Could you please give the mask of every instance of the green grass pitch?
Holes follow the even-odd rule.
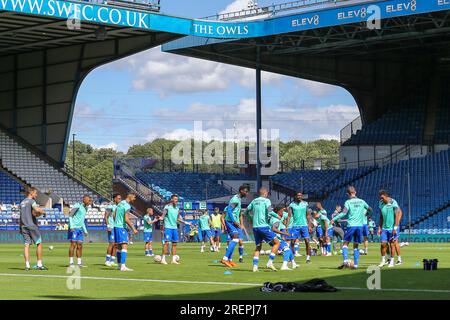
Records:
[[[335,269],[341,262],[342,256],[324,257],[313,257],[310,265],[304,264],[304,257],[296,258],[301,267],[297,270],[272,272],[264,268],[268,256],[262,256],[260,262],[260,271],[256,273],[251,272],[253,244],[249,243],[245,245],[246,254],[244,263],[231,270],[231,275],[223,274],[227,269],[218,263],[222,254],[206,252],[200,253],[199,244],[180,244],[178,252],[181,258],[181,265],[157,265],[152,258],[144,256],[143,243],[136,243],[130,246],[127,265],[135,270],[134,272],[120,272],[103,265],[106,244],[85,244],[83,261],[88,267],[81,269],[80,289],[68,290],[67,282],[74,284],[67,272],[67,262],[68,244],[56,243],[53,250],[49,251],[49,244],[45,244],[44,262],[50,271],[25,271],[21,245],[0,244],[0,299],[209,299],[404,299],[450,299],[450,244],[413,243],[408,247],[401,248],[404,265],[390,269],[384,267],[381,271],[381,290],[368,290],[366,285],[369,275],[366,271],[368,266],[379,264],[379,244],[371,244],[368,256],[361,256],[359,271]],[[335,293],[263,293],[258,290],[262,282],[295,281],[302,282],[317,277],[322,278],[342,290]],[[439,271],[422,271],[422,258],[439,258]],[[276,257],[277,268],[281,263],[281,257]],[[160,244],[156,244],[154,250],[160,252]],[[35,264],[35,257],[30,261]]]

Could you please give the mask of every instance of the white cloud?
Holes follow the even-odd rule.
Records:
[[[338,140],[340,139],[339,136],[335,135],[323,134],[324,135],[319,135],[319,139],[328,140]]]
[[[247,9],[248,0],[234,0],[233,2],[228,5],[227,6],[225,9],[220,12],[221,14],[224,13],[240,11],[244,9]]]
[[[119,145],[117,143],[111,142],[111,143],[101,146],[95,146],[94,144],[94,148],[97,149],[112,149],[117,151],[119,149]]]
[[[308,92],[314,96],[318,97],[322,97],[327,95],[333,92],[337,89],[337,87],[329,84],[312,81],[308,80],[300,79],[296,81],[298,81],[298,85],[304,88],[309,91]]]
[[[111,64],[111,67],[129,71],[133,74],[132,89],[138,91],[153,91],[163,96],[175,93],[185,93],[204,92],[224,90],[233,84],[237,84],[247,88],[253,88],[255,85],[255,70],[224,64],[182,56],[161,52],[160,47],[158,47],[132,56]],[[263,84],[275,84],[281,82],[283,77],[281,75],[263,72],[262,77]]]

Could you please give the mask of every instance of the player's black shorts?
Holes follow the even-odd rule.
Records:
[[[24,243],[29,245],[34,244],[38,245],[42,242],[41,235],[40,231],[39,231],[38,227],[31,227],[21,226],[20,228],[20,232],[22,235],[24,239]]]

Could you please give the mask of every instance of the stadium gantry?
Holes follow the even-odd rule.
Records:
[[[70,199],[89,189],[86,181],[75,181],[84,188],[73,192],[67,180],[69,176],[63,167],[78,88],[89,73],[99,66],[160,45],[168,52],[256,69],[257,128],[261,128],[261,70],[342,86],[353,95],[360,111],[362,128],[378,131],[390,130],[391,124],[382,120],[385,114],[401,114],[405,104],[405,97],[423,92],[423,110],[428,110],[433,97],[441,96],[441,91],[431,88],[444,88],[446,74],[450,67],[450,0],[324,0],[296,1],[264,8],[257,8],[200,19],[190,19],[160,14],[158,5],[151,1],[82,1],[26,0],[19,3],[15,0],[0,1],[0,127],[2,139],[2,167],[25,183],[43,188],[51,188],[45,181],[35,180],[14,161],[5,155],[13,150],[25,160],[32,155],[36,164],[46,163],[56,170],[63,182],[56,191]],[[434,138],[428,118],[435,117],[436,112],[419,111],[417,116],[411,115],[411,122],[422,120],[426,122],[420,134],[411,138],[430,143]],[[363,133],[352,129],[353,137],[342,146],[350,148],[378,144],[373,140],[367,141]],[[445,123],[437,134],[442,145],[449,143]],[[390,134],[389,145],[395,144],[405,137],[404,132]],[[359,164],[359,152],[350,151],[357,155]],[[24,150],[17,151],[17,144]]]

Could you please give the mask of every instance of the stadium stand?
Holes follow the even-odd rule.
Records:
[[[358,196],[366,200],[371,207],[375,209],[374,221],[378,221],[379,212],[377,191],[381,189],[387,189],[397,201],[404,211],[404,220],[403,230],[406,226],[404,221],[407,221],[408,207],[408,190],[407,175],[409,167],[412,199],[411,200],[411,215],[412,227],[414,228],[432,225],[435,217],[444,217],[450,206],[450,150],[445,150],[435,154],[429,154],[424,157],[400,161],[396,163],[386,165],[377,169],[365,176],[355,180],[352,184],[355,186],[358,192]],[[343,203],[347,197],[345,186],[330,194],[323,202],[324,205],[331,213],[337,203],[343,205]],[[442,225],[440,229],[444,229]]]
[[[450,82],[444,80],[442,90],[443,94],[442,96],[440,105],[437,111],[437,116],[435,136],[435,144],[446,144],[450,143]]]
[[[322,198],[341,187],[349,184],[376,169],[372,166],[350,169],[346,170],[342,169],[334,170],[298,170],[291,172],[278,174],[269,178],[273,189],[278,191],[292,193],[298,191],[303,191],[303,193],[308,194],[309,198],[318,199]]]
[[[6,204],[20,203],[23,198],[23,189],[22,185],[9,176],[8,174],[0,170],[0,203],[8,203]]]
[[[83,194],[96,195],[89,189],[76,181],[62,171],[56,168],[48,162],[22,145],[17,141],[0,129],[0,157],[2,164],[6,169],[26,183],[37,188],[42,192],[53,191],[67,203],[71,204],[77,202]]]
[[[387,112],[377,120],[364,126],[354,134],[348,140],[344,142],[343,146],[358,145],[386,145],[393,144],[421,144],[425,125],[425,114],[424,110],[426,105],[426,95],[418,93],[410,96],[402,105],[393,108]]]
[[[242,175],[228,175],[220,174],[198,173],[164,172],[139,172],[135,174],[137,178],[145,183],[152,189],[162,196],[166,200],[168,200],[172,194],[178,194],[182,198],[179,200],[192,201],[205,200],[206,198],[213,199],[229,195],[233,192],[219,183],[219,180],[247,180],[249,177]]]

